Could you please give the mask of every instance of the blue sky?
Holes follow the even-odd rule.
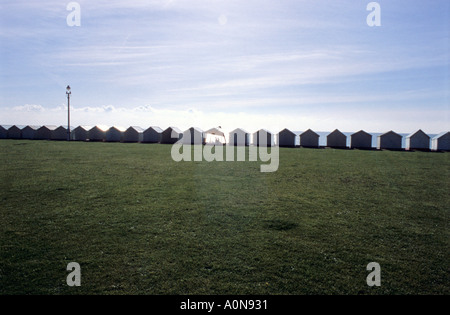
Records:
[[[71,109],[71,125],[130,125],[186,128],[196,126],[206,129],[220,125],[229,131],[239,126],[253,132],[261,127],[277,132],[285,127],[295,130],[332,130],[382,132],[392,130],[403,133],[412,132],[420,128],[429,133],[437,133],[449,129],[449,31],[450,5],[448,0],[412,1],[377,1],[381,8],[381,26],[369,27],[366,22],[368,0],[329,1],[273,0],[206,1],[194,0],[104,0],[76,1],[80,6],[81,25],[70,27],[66,23],[68,1],[55,0],[39,1],[3,0],[0,4],[0,124],[67,124],[65,86],[72,86]]]

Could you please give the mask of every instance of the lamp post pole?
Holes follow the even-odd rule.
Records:
[[[68,139],[66,140],[70,141],[70,99],[71,89],[69,85],[68,85],[66,89],[66,91],[68,102],[68,130],[67,128],[68,134]]]

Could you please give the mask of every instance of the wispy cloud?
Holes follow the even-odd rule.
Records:
[[[27,105],[20,106],[16,106],[12,107],[12,111],[21,112],[40,112],[44,111],[44,107],[40,105],[30,104],[25,104]]]

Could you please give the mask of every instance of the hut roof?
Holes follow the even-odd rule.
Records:
[[[58,126],[54,125],[45,125],[39,128],[45,128],[49,130],[54,130],[58,128]]]
[[[144,129],[138,126],[131,126],[126,130],[133,129],[138,132],[141,133],[145,131]]]
[[[150,126],[150,127],[146,129],[146,131],[150,129],[152,129],[159,133],[162,133],[163,131],[160,127],[156,126]]]
[[[450,132],[442,132],[438,134],[431,139],[438,139],[448,134],[450,134]]]
[[[176,132],[177,133],[183,133],[179,128],[175,127],[169,127],[164,130],[172,129],[171,130]]]
[[[363,134],[365,135],[372,136],[372,135],[363,130],[359,130],[361,131],[356,132],[350,135],[353,136],[359,134]]]
[[[79,128],[84,130],[87,131],[93,128],[91,127],[93,126],[79,125],[81,126],[77,126],[74,130]]]
[[[233,130],[229,133],[231,133],[242,132],[248,134],[249,134],[249,132],[242,128],[237,128]]]
[[[29,128],[30,128],[34,130],[38,130],[41,126],[35,125],[28,125],[26,126],[22,129]]]
[[[296,135],[296,133],[286,128],[285,128],[278,133],[287,132],[288,132],[294,135]]]
[[[125,132],[126,130],[126,128],[119,126],[113,126],[108,129],[109,130],[115,129],[121,132]]]
[[[391,135],[399,137],[403,137],[401,135],[391,130],[391,131],[386,132],[378,136],[378,137],[382,137],[386,136]]]
[[[300,136],[310,133],[311,133],[319,137],[321,136],[312,130],[310,129],[309,129],[300,134]]]

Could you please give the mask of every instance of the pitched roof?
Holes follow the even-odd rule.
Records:
[[[335,129],[335,130],[328,134],[328,136],[333,134],[337,133],[341,135],[344,135],[345,137],[345,134],[339,130],[337,129]]]
[[[152,129],[159,133],[162,133],[163,131],[160,127],[156,126],[151,126],[144,131],[146,131],[150,129]]]
[[[91,130],[95,128],[101,130],[99,131],[106,132],[109,128],[109,127],[105,125],[97,125],[93,127],[92,126]]]
[[[284,129],[279,132],[279,133],[284,132],[288,132],[294,135],[295,135],[297,134],[292,131],[286,128],[284,128]]]
[[[446,131],[448,132],[442,132],[432,138],[433,139],[438,139],[442,137],[448,135],[446,134],[450,134],[450,132]]]
[[[420,133],[428,137],[429,138],[430,138],[429,135],[428,135],[420,129],[419,130],[406,136],[406,138],[410,138],[414,136],[419,133]]]
[[[117,126],[113,126],[109,128],[108,131],[114,129],[115,129],[121,132],[125,132],[127,130],[123,127]]]
[[[299,135],[301,136],[308,133],[312,133],[317,136],[319,137],[321,136],[317,134],[317,133],[310,129],[309,129],[305,131],[301,134]]]
[[[201,128],[197,127],[191,127],[187,129],[190,130],[195,130],[202,133],[204,132]]]
[[[138,126],[131,126],[126,130],[133,129],[138,132],[141,133],[145,131],[144,129]]]
[[[230,133],[235,133],[240,131],[244,133],[249,134],[249,132],[248,132],[242,128],[237,128],[233,130],[229,133],[232,134]]]
[[[169,127],[164,130],[172,129],[171,130],[176,132],[177,133],[183,133],[179,128],[175,127]]]
[[[271,134],[272,134],[269,130],[262,128],[264,129],[260,129],[254,133],[265,132]]]
[[[371,137],[372,137],[372,135],[363,130],[359,130],[361,131],[356,132],[350,135],[353,136],[358,134],[362,134],[367,135]]]
[[[58,126],[54,125],[45,125],[41,127],[38,129],[43,128],[45,128],[50,130],[54,130],[58,128]]]
[[[26,126],[22,129],[29,128],[30,128],[34,130],[38,130],[41,126],[35,125],[28,125]]]
[[[85,129],[83,130],[87,131],[91,129],[93,128],[91,126],[81,125],[79,126],[77,126],[74,130],[78,128]]]
[[[383,136],[393,135],[401,138],[402,136],[399,134],[391,130],[391,131],[386,132],[378,136],[379,137],[385,137]]]

